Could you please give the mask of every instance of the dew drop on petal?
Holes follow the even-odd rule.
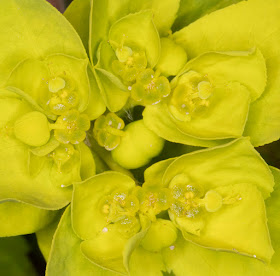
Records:
[[[106,227],[105,226],[102,230],[103,234],[104,233],[108,232],[108,228]]]

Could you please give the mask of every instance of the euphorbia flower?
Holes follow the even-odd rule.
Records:
[[[74,30],[62,16],[41,0],[12,0],[0,5],[2,11],[9,11],[0,17],[0,26],[5,26],[0,33],[0,116],[0,150],[4,157],[0,162],[1,179],[0,184],[1,215],[5,224],[8,216],[12,216],[11,223],[0,229],[0,236],[24,234],[40,230],[37,236],[44,255],[48,260],[47,275],[160,275],[164,272],[182,276],[208,274],[211,269],[218,275],[237,275],[249,272],[255,275],[278,275],[279,244],[277,237],[279,222],[277,201],[278,197],[279,171],[268,166],[253,148],[280,138],[274,122],[279,114],[278,75],[278,34],[280,5],[273,0],[267,4],[259,0],[250,0],[215,12],[187,26],[192,20],[216,8],[217,1],[206,2],[201,12],[192,7],[189,1],[181,0],[75,0],[65,14],[81,36],[84,46]],[[195,146],[216,147],[192,152],[153,164],[145,172],[144,183],[140,185],[138,176],[144,168],[164,148],[164,140]],[[72,193],[72,201],[58,224],[58,211],[71,201]],[[88,133],[87,146],[84,142],[91,120],[96,120],[92,132]],[[88,145],[94,149],[100,156],[93,157]],[[139,169],[134,177],[127,169]],[[228,0],[219,7],[239,1]],[[124,172],[103,172],[110,168]],[[251,136],[252,146],[248,138],[240,138],[244,135]],[[33,216],[26,224],[26,216]],[[100,174],[95,176],[96,165]]]
[[[75,184],[74,188],[72,212],[73,222],[73,228],[75,232],[83,241],[81,244],[81,250],[86,257],[95,264],[117,272],[125,272],[125,268],[123,264],[123,258],[122,254],[129,239],[139,232],[141,228],[140,218],[137,214],[139,207],[139,202],[137,198],[133,193],[135,186],[135,182],[127,176],[116,172],[105,172],[87,180],[85,183]]]
[[[33,232],[43,227],[54,218],[53,212],[47,210],[59,210],[71,201],[71,188],[63,188],[95,174],[95,165],[89,149],[83,141],[90,126],[90,120],[94,119],[104,112],[105,106],[99,95],[95,94],[91,87],[95,85],[87,55],[78,35],[68,22],[49,4],[44,1],[26,1],[14,0],[6,2],[1,2],[0,36],[1,40],[0,51],[0,100],[1,112],[0,147],[1,155],[0,168],[1,174],[0,185],[1,217],[12,216],[16,219],[21,213],[24,220],[27,216],[35,218],[29,220],[29,225],[18,220],[18,230],[13,230],[12,225],[16,226],[16,221],[10,225],[10,236],[14,233],[23,234]],[[3,227],[0,235],[9,235],[8,231]],[[9,212],[4,212],[9,205]]]
[[[107,172],[75,185],[72,208],[72,225],[77,238],[70,228],[59,228],[54,241],[47,271],[51,276],[55,268],[69,270],[73,261],[81,273],[86,268],[97,273],[110,273],[101,271],[94,265],[124,274],[139,275],[144,272],[156,275],[163,271],[174,271],[176,275],[184,275],[185,269],[191,265],[186,254],[190,254],[190,247],[196,252],[213,251],[209,254],[220,256],[220,262],[226,261],[232,254],[233,271],[241,268],[246,269],[250,267],[255,271],[273,271],[276,266],[266,264],[275,259],[269,231],[279,229],[272,224],[267,225],[267,211],[270,220],[273,215],[270,211],[275,207],[275,201],[268,199],[275,183],[278,188],[279,172],[275,169],[270,169],[254,149],[247,139],[240,139],[222,146],[190,153],[176,158],[166,160],[156,163],[145,171],[145,182],[142,187],[135,187],[134,181],[121,173]],[[55,261],[66,257],[68,249],[59,249],[63,242],[59,235],[63,235],[63,231],[70,232],[76,244],[81,243],[81,247],[75,247],[75,258],[71,258],[61,266]],[[199,262],[199,254],[191,257],[195,262]],[[70,216],[65,217],[63,227],[70,221]],[[140,261],[146,263],[144,267],[137,265]],[[276,259],[279,252],[276,242]],[[186,247],[186,253],[178,254]],[[83,259],[82,254],[88,259],[88,263]],[[276,240],[272,237],[272,244],[275,245]],[[231,251],[231,255],[221,251]],[[254,259],[263,259],[264,263]],[[227,267],[223,271],[231,269]]]
[[[269,40],[265,40],[267,32],[261,30],[275,27],[278,23],[278,5],[274,0],[268,5],[258,0],[252,0],[222,9],[180,30],[172,34],[171,29],[178,10],[179,16],[175,26],[183,26],[183,22],[188,20],[181,14],[192,16],[188,1],[134,1],[133,6],[130,1],[101,4],[97,1],[88,1],[86,5],[92,6],[89,19],[90,30],[84,30],[81,22],[76,20],[74,4],[66,13],[67,18],[71,21],[84,38],[84,42],[88,48],[95,70],[95,76],[101,92],[110,111],[115,112],[125,106],[146,105],[143,115],[145,124],[158,135],[169,141],[197,146],[211,146],[221,144],[244,135],[252,137],[253,146],[258,146],[278,139],[273,122],[277,118],[279,102],[274,77],[276,70],[276,58],[269,58],[274,52],[273,45],[277,45],[277,32]],[[268,22],[259,20],[261,11],[268,18],[273,18]],[[236,26],[235,34],[232,38],[232,21]],[[166,77],[172,78],[170,90]],[[219,30],[221,24],[224,31],[218,35],[216,30]],[[155,74],[162,81],[151,79]],[[268,101],[271,107],[270,112],[264,112],[268,107]],[[76,0],[76,6],[80,1]]]
[[[279,25],[278,15],[279,11],[279,3],[275,1],[266,2],[255,0],[245,1],[213,13],[176,32],[172,36],[175,42],[182,46],[186,51],[190,60],[187,64],[185,72],[195,71],[203,76],[207,76],[212,84],[213,88],[212,95],[209,99],[209,106],[200,114],[195,114],[189,106],[180,111],[172,106],[171,112],[163,105],[148,107],[144,113],[144,118],[147,125],[159,135],[170,141],[196,145],[208,146],[214,143],[221,143],[223,139],[244,135],[250,137],[254,146],[259,146],[279,139],[278,122],[279,112],[278,73],[278,55],[275,50],[279,42],[279,36],[277,32],[271,32],[267,30],[276,30]],[[181,113],[190,114],[193,119],[184,123]],[[179,76],[178,82],[174,81],[174,93],[184,73]],[[259,20],[261,16],[268,20]],[[183,97],[187,97],[186,91]]]

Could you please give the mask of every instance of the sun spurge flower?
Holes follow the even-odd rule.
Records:
[[[276,67],[277,59],[269,58],[274,55],[274,46],[278,44],[276,32],[270,39],[266,39],[267,33],[261,30],[279,26],[277,3],[272,0],[270,5],[264,5],[263,1],[253,0],[223,9],[179,30],[177,25],[184,26],[183,22],[195,15],[190,12],[187,1],[157,1],[138,1],[131,5],[130,1],[111,3],[110,1],[99,9],[103,16],[95,12],[94,4],[98,7],[100,1],[93,1],[89,32],[85,34],[85,30],[77,20],[71,7],[66,15],[85,39],[84,43],[88,47],[94,67],[96,80],[108,108],[114,112],[125,106],[146,105],[143,115],[145,124],[153,131],[165,139],[174,142],[199,146],[211,146],[220,144],[242,136],[250,136],[254,146],[259,146],[278,139],[273,122],[277,120],[279,97],[277,97],[277,78],[273,77],[277,71]],[[218,40],[216,32],[223,25],[222,40]],[[259,20],[260,14],[266,14],[266,18],[273,18],[268,22]],[[232,37],[232,23],[236,24],[236,34]],[[174,33],[170,30],[178,12],[179,16],[173,27]],[[187,18],[183,18],[185,12]]]
[[[221,143],[226,139],[243,135],[250,136],[253,145],[258,146],[271,142],[280,138],[274,125],[278,120],[279,111],[278,106],[279,96],[277,90],[278,79],[275,74],[278,69],[277,55],[274,49],[278,42],[277,32],[271,35],[261,30],[276,29],[279,24],[278,15],[279,5],[275,0],[265,4],[261,1],[252,0],[243,2],[211,14],[176,32],[172,36],[174,42],[182,46],[188,54],[189,61],[173,81],[171,97],[163,104],[146,108],[144,115],[145,123],[155,132],[166,139],[171,141],[189,144],[205,146]],[[271,21],[258,20],[260,16],[270,17]],[[201,97],[202,89],[207,97]],[[234,25],[235,34],[231,33]]]
[[[36,232],[40,247],[47,261],[46,275],[182,275],[279,275],[279,171],[267,165],[253,148],[279,139],[279,94],[277,89],[279,77],[279,5],[276,0],[220,1],[200,1],[170,0],[75,0],[64,14],[78,31],[80,38],[65,18],[42,0],[13,0],[1,3],[0,32],[0,150],[1,154],[0,205],[0,237]],[[167,159],[167,149],[180,147],[180,151],[170,155],[176,158]],[[210,147],[201,150],[183,145]],[[71,203],[62,214],[58,210]],[[212,14],[197,19],[208,12]]]
[[[29,233],[38,230],[54,219],[56,212],[47,210],[59,210],[71,201],[71,188],[63,188],[76,181],[80,181],[95,173],[95,165],[90,151],[83,141],[90,126],[90,120],[94,119],[104,112],[105,106],[102,100],[92,89],[95,84],[92,80],[92,73],[86,52],[79,37],[69,23],[54,8],[44,1],[25,1],[15,0],[1,3],[0,35],[1,39],[0,54],[0,105],[1,109],[0,136],[0,148],[1,154],[0,169],[1,173],[0,186],[1,216],[4,220],[0,222],[5,226],[8,217],[11,224],[1,228],[0,236]],[[22,221],[29,217],[28,223]]]
[[[81,183],[75,184],[73,203],[71,207],[73,229],[77,236],[68,227],[68,230],[59,228],[57,235],[63,231],[70,231],[76,244],[81,243],[81,247],[76,247],[76,258],[70,257],[67,247],[60,251],[61,241],[58,235],[53,244],[53,249],[48,266],[48,272],[50,276],[55,269],[70,269],[73,261],[83,272],[84,255],[88,260],[87,269],[101,273],[100,267],[123,274],[140,275],[145,271],[155,275],[161,271],[176,271],[176,275],[184,275],[186,267],[190,265],[187,258],[180,257],[177,252],[189,244],[197,250],[214,252],[226,261],[229,254],[221,251],[229,251],[233,253],[232,261],[236,267],[232,271],[244,266],[246,270],[251,266],[256,271],[268,270],[273,271],[275,267],[262,263],[257,258],[269,264],[274,254],[273,246],[276,240],[271,239],[269,229],[273,232],[276,228],[268,228],[267,218],[274,203],[268,199],[266,211],[265,201],[270,195],[276,182],[278,187],[278,171],[272,168],[275,177],[247,139],[240,139],[223,146],[191,153],[156,163],[145,171],[145,182],[142,187],[136,186],[132,179],[120,173],[108,172],[95,176]],[[69,256],[63,266],[57,264],[56,259],[60,259]],[[143,267],[136,265],[139,261],[146,263],[149,258],[150,265]]]

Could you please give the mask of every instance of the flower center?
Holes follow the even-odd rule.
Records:
[[[179,78],[178,83],[173,92],[168,105],[170,112],[174,118],[180,121],[190,121],[192,117],[194,117],[202,113],[209,105],[213,90],[213,87],[209,79],[205,76],[193,71],[189,71],[183,75]]]
[[[189,184],[186,185],[182,183],[179,184],[176,184],[171,190],[173,201],[170,208],[171,212],[175,214],[178,217],[185,217],[192,218],[194,217],[202,211],[201,208],[199,201],[199,196],[201,192],[197,186]]]
[[[72,143],[73,144],[77,144],[81,142],[85,139],[86,135],[86,131],[90,128],[90,121],[87,115],[85,114],[80,114],[77,110],[73,109],[73,110],[66,111],[63,115],[59,116],[57,120],[54,124],[50,124],[50,128],[55,130],[54,131],[54,135],[56,139],[60,142],[64,144]]]
[[[125,235],[129,237],[133,235],[139,231],[140,227],[139,219],[136,216],[139,209],[139,202],[136,196],[123,192],[117,192],[107,196],[105,200],[101,206],[101,212],[106,218],[107,224],[114,224],[118,226],[118,230]]]
[[[79,102],[79,98],[78,93],[75,92],[73,87],[70,83],[59,77],[56,77],[48,81],[48,88],[50,93],[50,97],[47,102],[47,105],[52,113],[56,115],[62,115],[64,112],[69,110],[77,106]]]
[[[134,82],[139,73],[144,70],[147,66],[147,59],[144,51],[139,50],[141,51],[134,50],[134,51],[129,47],[125,46],[121,45],[123,46],[117,48],[115,52],[118,59],[113,61],[112,64],[112,68],[115,74],[121,77],[124,82],[129,83]]]
[[[171,197],[170,190],[166,188],[158,189],[148,188],[144,187],[140,188],[140,186],[136,192],[136,193],[140,203],[140,212],[144,214],[149,217],[152,221],[156,221],[156,215],[157,215],[161,212],[168,209],[170,207],[171,201]]]
[[[93,130],[93,134],[99,145],[110,151],[114,149],[120,144],[121,138],[124,134],[125,133],[121,130],[123,129],[125,125],[123,120],[115,114],[113,113],[108,113],[107,115],[103,115],[98,118],[95,122]]]
[[[228,205],[236,203],[237,201],[241,199],[239,195],[230,195],[223,198],[221,194],[214,190],[209,190],[205,193],[202,187],[190,180],[186,174],[179,174],[172,179],[169,186],[171,190],[172,202],[170,209],[171,212],[177,217],[195,218],[203,211],[211,212],[215,212],[221,209],[223,205]]]
[[[143,105],[157,104],[165,97],[169,95],[171,90],[169,82],[167,78],[163,76],[159,76],[159,72],[155,72],[151,69],[146,69],[137,76],[136,83],[132,85],[131,92],[131,96],[135,101],[139,102]]]
[[[58,170],[61,171],[62,166],[69,162],[71,158],[72,158],[76,151],[72,144],[66,144],[68,145],[62,144],[60,144],[49,156],[52,158],[57,166]]]

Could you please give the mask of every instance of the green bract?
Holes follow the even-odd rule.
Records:
[[[95,166],[90,150],[82,143],[90,126],[90,120],[95,119],[104,112],[104,103],[94,88],[94,79],[85,50],[77,34],[68,22],[53,8],[43,1],[24,1],[14,0],[6,3],[0,3],[1,10],[10,12],[1,15],[0,26],[7,26],[1,29],[0,34],[1,41],[0,52],[0,105],[1,109],[0,142],[1,159],[0,164],[1,177],[0,184],[0,201],[11,199],[46,209],[60,209],[71,201],[71,188],[63,188],[95,174]],[[24,203],[22,209],[42,217],[42,224],[46,214]],[[11,208],[19,208],[19,203],[10,202]],[[32,231],[27,229],[17,230],[24,232]],[[30,221],[30,229],[34,223]],[[8,203],[2,203],[3,208]]]
[[[279,139],[279,96],[277,88],[279,85],[278,70],[279,72],[279,56],[276,49],[279,42],[278,27],[280,23],[278,17],[280,6],[278,2],[273,0],[266,2],[255,0],[249,0],[215,12],[208,16],[200,19],[191,25],[174,34],[175,41],[184,47],[188,54],[189,58],[194,58],[204,53],[211,51],[242,51],[251,49],[256,47],[260,50],[264,58],[267,71],[267,80],[264,92],[260,98],[251,104],[251,106],[245,130],[245,135],[251,136],[252,142],[256,147],[273,141]],[[234,25],[235,33],[231,32]],[[265,20],[259,20],[261,17],[266,18]],[[256,78],[254,82],[260,81]],[[218,31],[222,35],[218,36]]]
[[[92,8],[89,16],[83,9],[83,13],[89,17],[88,41],[84,41],[85,45],[89,45],[89,52],[95,65],[96,77],[100,91],[109,110],[115,112],[126,106],[146,105],[143,115],[146,126],[160,136],[169,141],[197,146],[210,146],[222,144],[244,135],[251,136],[253,145],[258,146],[278,139],[280,135],[276,133],[273,121],[277,120],[277,81],[272,80],[277,69],[273,64],[277,63],[273,50],[273,45],[277,45],[276,33],[269,40],[265,38],[266,33],[262,28],[275,28],[279,24],[277,14],[278,5],[272,0],[269,7],[259,0],[253,0],[213,12],[210,16],[198,20],[193,24],[178,31],[178,27],[188,23],[197,16],[199,5],[202,14],[212,9],[217,9],[238,1],[214,1],[203,4],[198,1],[155,1],[149,0],[141,1],[108,1],[90,0],[87,5]],[[66,15],[84,38],[84,30],[74,16],[70,16],[74,11],[75,3],[68,10]],[[216,43],[215,27],[219,31],[219,24],[223,25],[223,39]],[[258,12],[264,11],[271,20],[267,23],[259,21]],[[238,28],[243,30],[231,37],[232,29],[232,22],[238,22]],[[178,11],[179,15],[173,28],[177,30],[173,35],[170,29]],[[169,85],[165,76],[175,76]],[[165,19],[161,18],[161,11],[165,11]],[[270,115],[265,115],[265,110],[271,110]],[[221,24],[225,18],[228,24]],[[82,0],[76,0],[76,6]],[[230,13],[230,21],[226,18]],[[183,18],[185,14],[189,19]],[[263,36],[259,36],[260,31]]]
[[[47,262],[46,276],[66,275],[129,275],[133,276],[156,275],[196,276],[279,275],[279,192],[280,174],[278,169],[269,167],[254,148],[280,138],[279,109],[280,62],[279,55],[280,4],[275,0],[204,0],[74,0],[64,14],[74,27],[45,0],[9,0],[0,3],[0,237],[36,233],[39,246]]]
[[[253,265],[254,269],[274,270],[274,267],[251,259],[258,258],[269,264],[274,253],[268,227],[278,227],[278,222],[269,218],[278,202],[273,197],[268,199],[275,183],[278,190],[278,171],[266,165],[247,139],[239,139],[226,145],[190,153],[177,158],[161,161],[148,168],[145,173],[145,182],[142,187],[136,186],[133,180],[122,174],[114,172],[106,172],[93,177],[84,182],[75,184],[72,207],[72,222],[74,233],[70,235],[82,246],[74,250],[79,258],[73,256],[65,264],[68,270],[72,261],[82,272],[85,260],[81,253],[90,261],[85,267],[97,269],[96,265],[104,269],[130,275],[141,275],[144,270],[152,275],[160,275],[160,271],[178,271],[179,275],[184,275],[184,268],[191,264],[186,259],[179,257],[177,251],[187,248],[218,254],[227,260],[227,256],[231,256],[237,267],[249,266]],[[55,239],[52,248],[48,272],[58,266],[59,272],[62,267],[55,262],[70,250],[59,251],[61,240]],[[146,264],[144,268],[137,266],[140,262]],[[269,225],[267,225],[266,204],[268,212]],[[63,234],[60,226],[56,235]],[[232,251],[231,255],[220,251]],[[195,261],[198,255],[192,257]],[[277,190],[273,195],[277,197]]]
[[[89,179],[85,183],[75,184],[73,199],[72,215],[73,221],[73,228],[79,237],[84,240],[81,245],[81,250],[86,257],[94,263],[105,268],[121,272],[125,271],[122,262],[122,252],[127,241],[131,237],[141,229],[139,218],[135,216],[139,208],[139,203],[137,197],[130,193],[135,186],[134,181],[125,175],[113,172],[109,172],[101,174]]]

